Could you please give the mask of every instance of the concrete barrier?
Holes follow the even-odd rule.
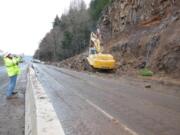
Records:
[[[25,103],[26,101],[25,108],[25,135],[64,135],[64,131],[63,130],[60,122],[58,118],[50,101],[50,100],[37,79],[34,70],[31,68],[29,68],[28,71],[28,80],[27,85]]]

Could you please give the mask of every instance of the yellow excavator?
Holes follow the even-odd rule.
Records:
[[[99,38],[96,34],[92,32],[90,37],[90,41],[89,54],[87,58],[87,59],[89,66],[94,69],[111,70],[115,69],[116,62],[112,55],[108,54],[103,54],[102,51],[103,53],[103,48],[101,47],[101,43]]]

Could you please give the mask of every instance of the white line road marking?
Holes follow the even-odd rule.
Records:
[[[76,91],[76,95],[77,95],[81,98],[83,99],[90,105],[94,108],[99,111],[109,119],[111,120],[116,124],[120,124],[121,127],[132,135],[139,135],[137,133],[126,126],[127,125],[122,124],[122,122],[120,122],[111,115],[101,108],[89,100],[84,97],[78,93]]]
[[[122,124],[122,122],[120,122],[120,121],[116,119],[111,115],[101,108],[93,103],[93,102],[87,99],[77,92],[73,91],[73,93],[80,97],[80,98],[84,100],[91,106],[100,112],[109,119],[113,121],[115,124],[119,124],[122,128],[130,134],[133,135],[139,135],[137,133],[126,126],[127,125]],[[56,79],[55,82],[57,82],[59,85],[59,83]],[[62,87],[64,87],[64,90],[65,88],[62,84]]]
[[[115,118],[109,114],[99,107],[90,101],[88,100],[85,101],[97,110],[101,112],[102,113],[111,120],[115,120]]]

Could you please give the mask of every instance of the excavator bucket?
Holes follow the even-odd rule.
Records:
[[[116,63],[112,55],[108,54],[92,54],[94,55],[90,55],[87,57],[88,61],[88,62],[93,68],[98,69],[115,69],[115,64],[116,66],[115,62]]]

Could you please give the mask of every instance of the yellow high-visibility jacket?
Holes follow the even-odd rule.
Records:
[[[11,59],[7,57],[4,57],[4,61],[9,78],[10,77],[17,75],[21,74],[20,73],[20,70],[19,63],[21,59],[20,57],[14,57]]]

